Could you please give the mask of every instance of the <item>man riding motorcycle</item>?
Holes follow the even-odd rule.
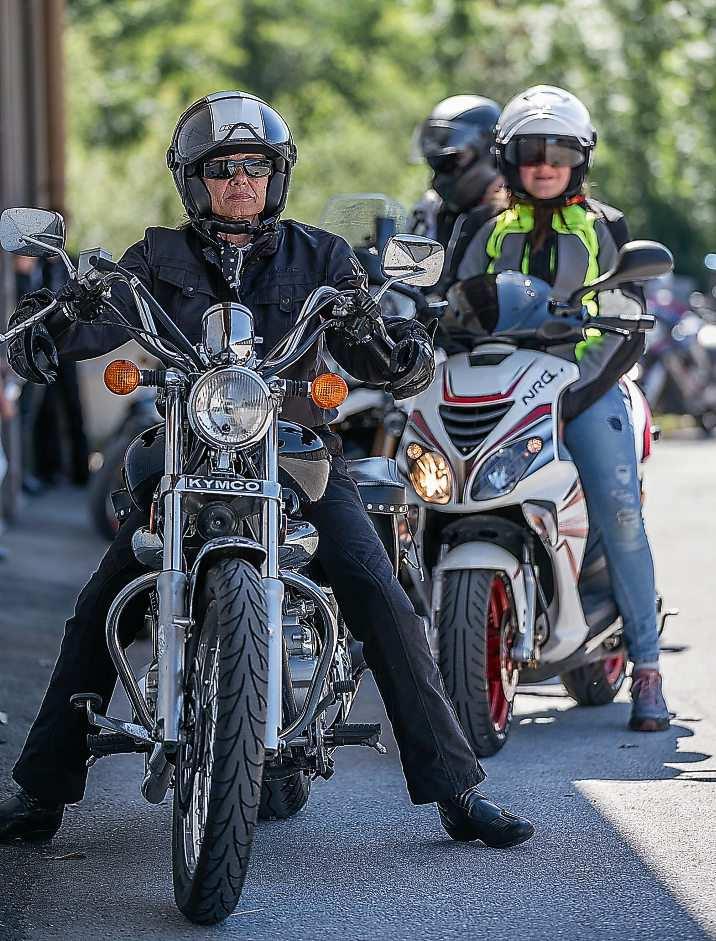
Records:
[[[474,95],[457,95],[440,101],[416,131],[416,145],[433,172],[430,188],[413,209],[409,223],[409,231],[438,240],[446,250],[445,262],[440,281],[430,291],[441,296],[455,280],[456,272],[467,245],[484,222],[496,213],[502,181],[492,151],[494,143],[494,129],[500,114],[500,106],[491,99]]]
[[[327,283],[341,290],[353,289],[353,312],[374,311],[363,272],[345,241],[324,231],[281,218],[297,153],[289,130],[279,113],[254,95],[232,91],[210,95],[194,103],[179,119],[166,158],[190,222],[178,229],[148,228],[144,239],[128,249],[120,263],[146,286],[192,342],[198,341],[203,311],[217,301],[240,301],[252,309],[264,350],[270,350],[296,320],[303,301],[314,288]],[[485,777],[460,728],[429,651],[423,626],[393,574],[389,559],[367,515],[341,455],[340,440],[325,428],[332,415],[303,400],[291,399],[282,416],[319,429],[334,457],[326,494],[308,512],[321,537],[317,557],[326,574],[351,632],[364,646],[364,658],[373,671],[396,736],[411,798],[416,803],[437,802],[443,826],[454,840],[480,839],[491,846],[511,846],[530,838],[533,825],[487,801],[476,787]],[[132,532],[145,521],[139,509],[130,516],[79,597],[73,617],[67,622],[61,652],[40,711],[13,772],[21,792],[0,804],[0,840],[50,838],[61,826],[64,804],[81,800],[86,783],[87,719],[70,706],[70,695],[87,689],[99,693],[106,709],[117,678],[105,641],[104,625],[111,599],[141,571],[131,547]],[[35,382],[52,376],[56,345],[63,355],[76,360],[102,354],[124,343],[128,334],[95,299],[67,294],[66,301],[79,320],[59,315],[26,333],[8,350],[14,369]],[[386,383],[397,398],[413,395],[430,383],[434,373],[433,350],[424,328],[403,321],[385,326],[395,343],[388,369],[372,355],[370,342],[329,342],[333,356],[358,378]],[[313,349],[298,363],[289,379],[312,379],[319,371],[320,350]],[[19,305],[12,322],[19,323],[46,304],[45,297],[28,297]],[[139,327],[134,309],[120,286],[112,291],[112,304]]]
[[[555,297],[564,301],[580,285],[587,285],[613,266],[619,248],[630,238],[622,213],[584,195],[584,185],[597,138],[586,107],[571,93],[552,86],[535,86],[512,98],[500,116],[496,131],[496,156],[510,195],[510,207],[482,226],[465,251],[451,297],[464,311],[477,313],[485,290],[482,274],[513,270],[538,277],[553,285]],[[669,713],[662,694],[653,561],[641,514],[638,470],[630,419],[617,379],[635,363],[643,351],[643,339],[626,342],[612,335],[589,338],[574,350],[582,375],[563,402],[566,444],[577,466],[586,496],[590,525],[586,562],[599,542],[606,556],[614,599],[622,619],[624,635],[633,667],[631,729],[639,731],[660,731],[669,727]],[[602,314],[612,304],[620,314],[632,304],[638,314],[644,307],[640,289],[622,290],[599,297]],[[490,330],[495,326],[480,316],[480,327]],[[598,313],[594,299],[586,304],[591,313]]]

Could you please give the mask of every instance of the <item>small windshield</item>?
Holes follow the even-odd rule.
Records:
[[[384,220],[390,224],[391,231],[387,236],[406,230],[407,214],[403,206],[397,201],[383,194],[377,193],[357,193],[355,194],[340,194],[331,198],[324,208],[319,225],[327,230],[344,238],[352,248],[370,248],[385,240],[385,233],[378,231],[380,226],[385,225]]]

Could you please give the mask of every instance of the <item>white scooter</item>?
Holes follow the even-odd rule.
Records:
[[[397,455],[399,469],[407,482],[412,534],[404,532],[411,594],[429,618],[429,636],[447,688],[474,749],[481,757],[497,752],[508,737],[517,685],[560,676],[569,693],[582,705],[610,703],[625,678],[626,661],[619,617],[611,594],[605,558],[598,551],[585,560],[589,520],[577,470],[563,443],[560,414],[561,395],[579,378],[579,367],[552,351],[582,339],[584,319],[610,333],[649,329],[654,318],[588,317],[581,305],[584,288],[562,306],[551,300],[551,287],[538,279],[506,273],[519,290],[510,294],[509,324],[532,323],[530,329],[513,329],[477,339],[471,352],[451,356],[438,365],[436,381],[413,401]],[[590,287],[594,292],[670,271],[672,257],[664,247],[650,241],[625,244],[614,270]],[[633,382],[625,381],[622,388],[630,404],[638,459],[643,462],[651,446],[651,422],[647,402]]]

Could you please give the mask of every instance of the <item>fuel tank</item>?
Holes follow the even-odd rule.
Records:
[[[293,422],[279,421],[278,435],[279,449],[279,481],[282,486],[292,488],[302,501],[315,502],[322,497],[326,489],[330,468],[330,459],[326,445],[320,436],[313,430]]]
[[[282,486],[291,488],[303,502],[315,502],[322,496],[326,488],[330,467],[330,459],[325,443],[315,431],[292,422],[279,421],[278,435],[279,445],[279,481]],[[144,431],[133,440],[126,451],[124,465],[124,480],[132,501],[137,507],[146,509],[149,505],[154,491],[164,471],[164,457],[165,433],[164,424],[158,424]]]

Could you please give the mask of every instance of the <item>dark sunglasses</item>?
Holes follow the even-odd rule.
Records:
[[[584,163],[586,156],[580,142],[567,138],[535,137],[519,137],[509,141],[505,148],[505,159],[510,163],[517,166],[536,166],[544,164],[554,167],[565,167],[574,168]]]
[[[257,178],[269,176],[273,171],[273,164],[271,160],[263,158],[250,158],[241,160],[231,159],[216,159],[205,162],[202,166],[201,175],[207,179],[230,179],[242,169],[248,177]]]

